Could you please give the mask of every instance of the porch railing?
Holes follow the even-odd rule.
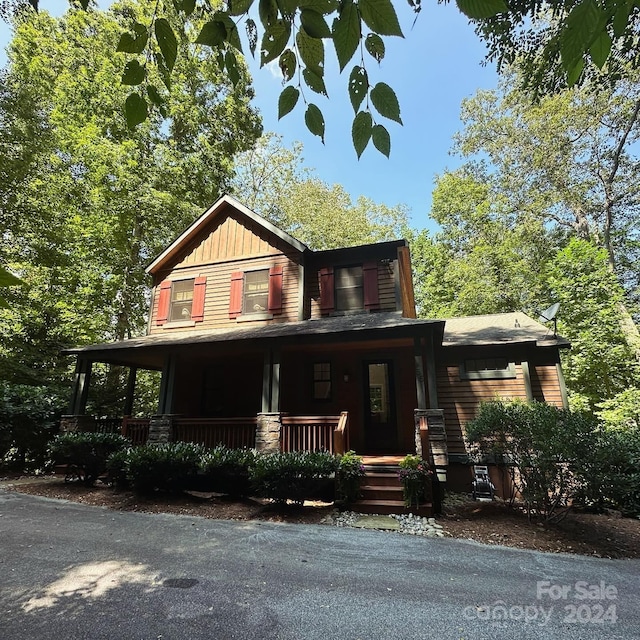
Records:
[[[102,433],[120,433],[122,425],[122,419],[120,418],[97,417],[93,419],[93,427],[95,432]]]
[[[280,447],[282,452],[299,451],[327,451],[333,453],[343,453],[346,439],[347,417],[347,412],[343,412],[340,416],[281,416],[281,428]],[[337,437],[336,432],[340,433]]]
[[[233,449],[242,448],[255,448],[257,417],[235,417],[233,418],[175,418],[173,424],[173,439],[177,441],[192,442],[204,445],[211,448],[221,444]]]
[[[148,440],[150,420],[149,418],[133,418],[125,416],[121,422],[122,435],[123,435],[131,440],[132,444],[136,446],[145,444]]]

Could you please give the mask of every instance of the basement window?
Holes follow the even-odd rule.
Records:
[[[483,358],[479,359],[467,359],[460,363],[459,368],[460,380],[497,379],[511,379],[516,378],[515,362],[509,362],[506,358]]]

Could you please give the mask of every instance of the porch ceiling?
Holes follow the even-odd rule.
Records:
[[[263,349],[267,347],[285,348],[292,345],[319,344],[334,344],[368,341],[387,341],[395,339],[423,337],[432,333],[436,344],[441,343],[444,330],[444,321],[405,318],[396,313],[376,313],[327,318],[290,323],[284,323],[199,332],[170,332],[145,336],[117,342],[92,345],[63,350],[62,354],[82,356],[94,361],[156,369],[161,369],[167,354],[176,350],[196,348],[217,350],[232,349]]]

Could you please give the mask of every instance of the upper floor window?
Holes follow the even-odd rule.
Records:
[[[322,268],[319,273],[320,281],[320,306],[322,314],[341,313],[360,310],[376,310],[380,308],[380,301],[378,281],[378,262],[369,262],[361,265]]]
[[[269,278],[269,269],[246,272],[244,276],[243,313],[266,313],[268,309]]]
[[[338,311],[359,310],[364,308],[363,270],[362,266],[336,267],[334,271],[335,285],[335,309]]]
[[[241,320],[245,315],[247,320],[258,319],[263,319],[283,312],[283,266],[275,266],[268,269],[262,269],[246,271],[237,271],[232,273],[231,278],[229,305],[229,318]]]
[[[515,364],[509,361],[505,358],[499,357],[497,358],[468,359],[461,363],[459,369],[460,375],[460,379],[495,379],[516,378]]]
[[[156,318],[156,325],[163,325],[170,323],[188,322],[189,323],[202,322],[204,318],[204,312],[206,285],[206,277],[194,277],[163,281],[160,285]]]
[[[170,321],[180,321],[191,320],[193,302],[194,284],[194,279],[175,281],[171,289],[171,298]]]

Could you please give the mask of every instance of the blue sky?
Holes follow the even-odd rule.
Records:
[[[425,3],[413,29],[414,15],[404,0],[395,3],[405,38],[385,38],[387,53],[380,66],[370,57],[367,63],[370,84],[385,82],[394,89],[400,103],[404,127],[380,117],[376,120],[385,125],[391,135],[391,155],[389,160],[377,152],[371,143],[359,161],[352,146],[351,127],[354,113],[346,92],[349,70],[357,63],[358,53],[340,76],[333,46],[326,46],[326,75],[329,100],[307,90],[306,97],[323,111],[326,124],[325,144],[308,132],[304,120],[304,106],[301,99],[295,110],[278,122],[276,101],[283,86],[274,69],[260,68],[256,62],[249,60],[256,90],[255,104],[262,112],[265,130],[279,132],[287,144],[297,140],[304,144],[305,165],[315,169],[316,175],[329,184],[341,183],[354,199],[361,194],[388,205],[404,203],[410,208],[412,225],[419,228],[431,226],[428,217],[435,175],[456,167],[460,160],[449,155],[453,134],[460,129],[459,113],[462,99],[473,95],[477,89],[496,87],[497,75],[491,65],[483,66],[484,47],[467,21],[452,4]],[[69,5],[63,0],[40,0],[40,8],[57,15]],[[8,26],[0,21],[0,63],[5,63],[4,48],[11,37]]]

